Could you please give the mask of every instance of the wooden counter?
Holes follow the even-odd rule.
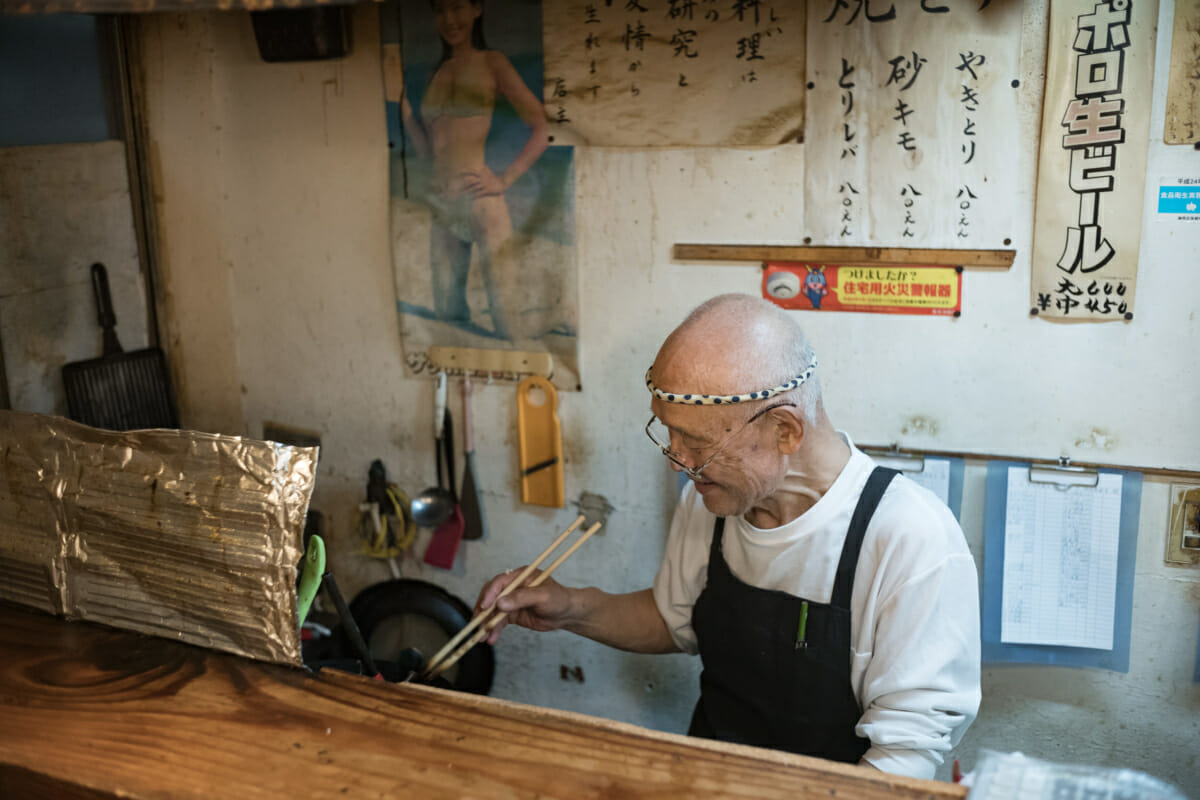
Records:
[[[967,790],[949,784],[887,776],[873,770],[753,748],[712,743],[583,716],[415,685],[394,685],[329,671],[320,676],[81,622],[67,622],[36,612],[0,603],[0,797],[238,797],[557,798],[724,797],[757,798],[964,798]]]

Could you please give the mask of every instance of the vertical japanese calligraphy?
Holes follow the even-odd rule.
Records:
[[[555,144],[585,144],[607,146],[666,146],[767,145],[799,141],[803,130],[805,17],[800,5],[784,0],[557,0],[544,6],[545,83],[543,96]]]
[[[1145,181],[1157,0],[1054,0],[1051,9],[1051,25],[1035,223],[1031,289],[1033,313],[1059,320],[1118,320],[1132,318]]]
[[[1177,0],[1175,7],[1164,131],[1164,141],[1168,144],[1192,144],[1200,141],[1200,3]]]
[[[879,245],[963,249],[1012,247],[1016,166],[1028,136],[1022,136],[1014,109],[1019,94],[1020,4],[954,0],[903,3],[898,0],[809,0],[808,11],[807,73],[810,83],[806,129],[805,233],[816,243],[835,245]]]

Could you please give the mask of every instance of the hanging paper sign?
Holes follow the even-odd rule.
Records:
[[[1132,318],[1143,209],[1158,0],[1053,0],[1051,7],[1049,48],[1037,190],[1031,284],[1031,313],[1059,321],[1108,321]]]
[[[1020,81],[1022,4],[952,0],[930,2],[810,0],[807,5],[807,72],[809,89],[806,114],[804,232],[814,243],[844,246],[894,246],[954,249],[1023,247],[1014,241],[1018,163],[1033,159],[1035,145],[1023,134],[1019,115],[1013,112],[1024,89]]]
[[[1175,6],[1164,129],[1164,141],[1168,144],[1189,144],[1200,142],[1200,3],[1177,0]]]
[[[798,310],[863,312],[893,314],[958,316],[961,312],[961,269],[953,267],[893,265],[885,266],[863,266],[782,262],[769,262],[764,265],[762,291],[765,298],[786,309]]]
[[[544,3],[545,81],[543,96],[555,144],[614,146],[713,146],[770,145],[801,141],[805,99],[804,6],[782,0],[745,2],[704,0],[640,0],[614,3],[595,0],[557,0]]]

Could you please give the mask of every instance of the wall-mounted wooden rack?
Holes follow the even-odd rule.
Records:
[[[1016,250],[961,250],[861,247],[751,245],[686,244],[678,243],[673,246],[673,258],[678,261],[731,262],[750,262],[783,261],[860,265],[959,266],[969,269],[1004,270],[1011,268]]]
[[[553,375],[553,359],[550,353],[467,348],[440,346],[429,347],[429,364],[432,371],[444,371],[452,375],[460,375],[468,372],[476,376],[486,377],[490,375],[498,379],[518,380],[525,375],[537,375],[548,378]]]

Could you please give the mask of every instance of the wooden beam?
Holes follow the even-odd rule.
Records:
[[[81,622],[67,622],[0,602],[0,796],[113,797],[268,797],[559,798],[637,798],[682,797],[811,800],[822,798],[964,800],[968,791],[957,785],[888,775],[872,769],[743,746],[708,742],[590,717],[412,684],[391,684],[324,669],[319,675]]]
[[[1076,469],[1094,471],[1103,469],[1140,472],[1144,477],[1155,478],[1166,482],[1173,481],[1200,482],[1200,470],[1191,470],[1180,468],[1148,467],[1097,462],[1079,462],[1066,458],[1050,459],[965,451],[936,450],[856,443],[857,447],[872,456],[895,456],[913,458],[929,457],[938,458],[960,458],[967,460],[1027,463],[1033,466],[1067,470]]]
[[[731,262],[752,262],[781,261],[857,265],[958,266],[971,269],[1005,270],[1011,267],[1015,257],[1015,250],[961,250],[861,247],[752,245],[674,244],[672,257],[678,261]]]

